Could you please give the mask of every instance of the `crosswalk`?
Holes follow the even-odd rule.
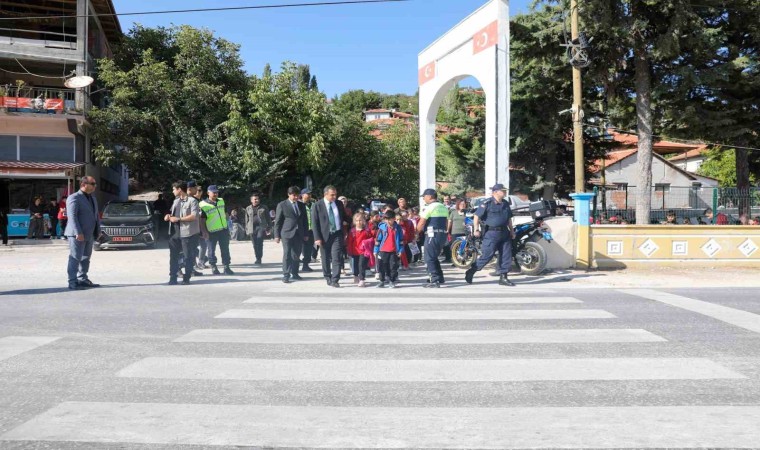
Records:
[[[389,406],[379,399],[373,404],[277,404],[175,403],[71,401],[60,403],[1,435],[0,442],[29,441],[107,444],[143,444],[288,448],[701,448],[757,448],[760,444],[760,406],[733,405],[643,404],[586,405],[562,401],[566,383],[602,384],[611,390],[634,383],[743,382],[749,376],[708,357],[620,357],[614,349],[641,346],[666,350],[671,343],[668,338],[642,328],[623,328],[621,318],[609,311],[587,307],[581,299],[547,290],[475,297],[459,299],[446,292],[409,291],[382,296],[342,292],[324,298],[324,291],[283,295],[282,288],[270,288],[232,309],[219,312],[214,319],[215,328],[190,330],[170,343],[178,355],[162,354],[139,359],[114,373],[114,380],[163,380],[186,384],[188,390],[198,382],[231,383],[273,383],[274,389],[313,389],[331,391],[339,398],[345,391],[381,383],[402,389],[411,397],[426,386],[466,386],[487,390],[507,382],[517,390],[529,386],[556,390],[556,404],[512,405]],[[268,357],[249,357],[245,349],[307,347],[306,356],[294,358],[286,350],[270,352]],[[182,356],[182,346],[205,345],[206,356]],[[514,345],[534,346],[535,353],[528,358],[511,355]],[[563,358],[546,357],[547,350],[558,347],[569,351]],[[372,351],[380,346],[394,351],[375,358]],[[449,346],[458,350],[442,356],[435,350]],[[357,358],[356,347],[366,350]]]

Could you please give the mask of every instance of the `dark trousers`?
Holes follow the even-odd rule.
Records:
[[[427,271],[430,276],[431,282],[443,282],[444,278],[439,257],[446,241],[446,234],[436,233],[435,237],[426,237],[424,247],[424,260],[427,267]]]
[[[58,226],[58,219],[53,217],[52,214],[50,218],[51,227],[50,236],[53,237],[58,237],[58,232],[57,228]]]
[[[310,264],[312,260],[312,256],[315,254],[314,241],[313,233],[310,231],[308,231],[308,236],[309,240],[304,242],[302,253],[303,257],[302,264],[306,265]]]
[[[343,258],[345,245],[342,232],[339,231],[330,235],[324,242],[320,250],[321,254],[323,272],[324,278],[329,278],[333,282],[338,282],[340,279],[341,271],[343,267]]]
[[[225,266],[229,266],[231,262],[229,247],[230,239],[230,234],[228,230],[224,229],[216,232],[209,233],[208,248],[208,258],[211,266],[217,266],[216,248],[218,242],[219,245],[222,259],[222,264]]]
[[[398,273],[400,260],[398,256],[395,252],[379,252],[377,263],[379,269],[380,279],[381,283],[386,281],[395,282],[398,280]]]
[[[59,220],[61,232],[61,236],[63,236],[65,232],[65,229],[67,225],[68,220],[65,218]]]
[[[27,238],[40,239],[44,237],[44,218],[30,218],[29,226]]]
[[[353,276],[358,276],[360,280],[366,280],[366,273],[368,266],[368,262],[367,258],[363,255],[352,255],[353,271]]]
[[[283,238],[281,241],[283,248],[283,277],[288,279],[292,275],[298,275],[300,266],[300,257],[304,241],[303,237],[296,237],[288,239]]]
[[[255,257],[256,262],[261,262],[263,255],[263,251],[264,237],[256,234],[258,233],[254,233],[251,237],[252,246],[254,251]]]
[[[498,259],[497,270],[499,274],[503,275],[508,274],[511,268],[512,258],[512,241],[509,231],[500,231],[490,230],[483,236],[482,251],[481,255],[475,263],[475,267],[478,271],[483,269],[493,258],[498,251]]]
[[[195,258],[194,257],[197,249],[200,236],[196,235],[189,237],[181,237],[174,235],[169,239],[170,259],[170,280],[176,279],[179,269],[180,254],[184,254],[184,273],[183,278],[188,281],[191,277],[194,269]]]
[[[2,238],[2,243],[3,245],[7,245],[8,241],[8,233],[7,224],[3,223],[0,223],[0,235]]]

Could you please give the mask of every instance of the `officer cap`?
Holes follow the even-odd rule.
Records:
[[[217,185],[210,185],[207,189],[208,192],[217,193],[219,192]]]
[[[429,195],[435,197],[437,196],[437,193],[435,189],[427,189],[423,192],[422,196],[427,196]]]
[[[497,183],[491,188],[492,192],[509,190],[502,184],[500,183]]]
[[[312,190],[308,188],[305,188],[301,190],[300,195],[312,194]]]

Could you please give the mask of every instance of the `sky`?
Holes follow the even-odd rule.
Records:
[[[372,90],[385,93],[400,93],[413,94],[417,88],[417,57],[418,53],[472,12],[484,4],[487,0],[412,0],[408,2],[279,9],[134,16],[119,17],[125,33],[136,23],[151,27],[186,24],[211,29],[218,35],[241,46],[241,55],[248,73],[260,73],[268,62],[276,69],[284,60],[310,65],[312,74],[316,75],[320,89],[330,97],[352,89]],[[300,3],[309,1],[269,0],[153,0],[112,0],[118,13],[163,10],[259,5],[282,3]],[[510,3],[510,15],[527,11],[530,0],[515,0]]]

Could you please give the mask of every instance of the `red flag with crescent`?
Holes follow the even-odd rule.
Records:
[[[473,36],[473,54],[477,54],[497,44],[498,42],[498,21],[494,21],[486,27],[481,30]]]
[[[436,75],[436,62],[434,61],[419,69],[419,74],[418,78],[420,86],[433,79]]]

